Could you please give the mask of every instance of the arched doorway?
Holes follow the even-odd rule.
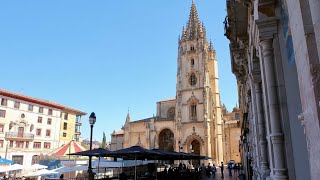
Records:
[[[169,150],[173,151],[174,149],[174,136],[173,132],[169,129],[165,129],[161,131],[159,135],[159,149],[164,150]]]
[[[201,148],[200,143],[198,140],[192,140],[190,144],[190,153],[191,153],[195,154],[200,155],[201,152],[200,149]],[[193,166],[194,167],[198,167],[200,164],[200,160],[192,160],[192,162],[191,162]]]

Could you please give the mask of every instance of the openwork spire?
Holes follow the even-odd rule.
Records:
[[[196,6],[194,2],[194,0],[192,0],[192,3],[190,11],[189,19],[187,23],[186,30],[183,32],[182,37],[182,38],[186,38],[191,40],[195,38],[204,37],[203,27],[204,27],[199,20],[197,11]]]
[[[130,114],[129,109],[127,115],[126,119],[126,123],[129,123],[130,121]]]
[[[208,50],[211,51],[215,50],[213,48],[213,44],[211,39],[210,38],[210,42]]]

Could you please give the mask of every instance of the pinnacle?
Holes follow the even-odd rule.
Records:
[[[130,122],[130,113],[128,108],[127,118],[126,116],[126,122]]]
[[[211,39],[210,40],[209,49],[207,50],[212,51],[213,51],[213,44]]]
[[[187,23],[186,29],[183,28],[183,32],[182,37],[185,33],[187,37],[189,39],[193,39],[199,37],[203,37],[203,33],[205,28],[203,24],[199,21],[198,14],[194,0],[192,0],[192,3],[189,16],[189,19]]]

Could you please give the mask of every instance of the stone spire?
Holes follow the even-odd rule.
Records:
[[[182,37],[185,37],[183,36],[185,33],[187,39],[191,40],[198,37],[203,37],[203,29],[202,25],[199,20],[197,11],[196,6],[194,2],[194,0],[192,0],[191,10],[190,11],[189,20],[188,20],[185,32],[184,31]]]
[[[127,115],[126,119],[126,123],[129,123],[130,121],[130,114],[129,109]]]
[[[213,48],[213,44],[211,39],[210,38],[210,42],[208,50],[211,51],[215,50]]]

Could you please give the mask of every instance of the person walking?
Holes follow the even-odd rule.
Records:
[[[214,164],[213,163],[212,170],[212,174],[214,180],[215,178],[216,172],[216,168]]]
[[[221,178],[224,178],[224,165],[222,161],[221,163],[221,168],[220,166],[221,170]]]

